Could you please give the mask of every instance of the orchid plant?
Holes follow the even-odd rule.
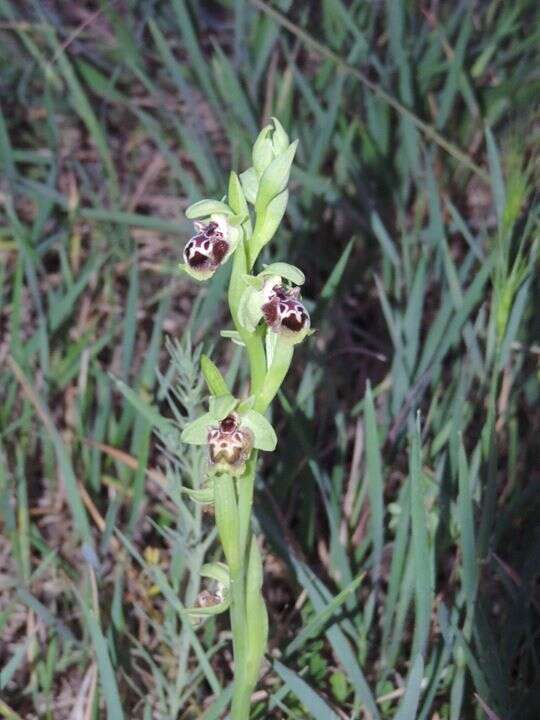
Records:
[[[226,199],[218,200],[201,200],[187,209],[186,216],[194,221],[195,233],[184,248],[182,269],[197,281],[208,281],[221,266],[232,260],[228,299],[234,330],[221,333],[245,347],[249,359],[250,388],[248,397],[238,398],[233,395],[216,365],[206,356],[202,356],[202,369],[210,394],[208,412],[186,426],[182,434],[182,442],[205,446],[207,459],[204,483],[199,490],[184,489],[196,502],[214,503],[216,523],[226,562],[204,565],[201,574],[211,579],[215,590],[203,590],[196,606],[188,611],[196,618],[230,611],[234,656],[234,682],[231,715],[233,720],[249,719],[251,695],[257,682],[268,636],[268,618],[261,590],[263,575],[260,549],[250,527],[255,476],[259,451],[273,452],[278,441],[275,431],[265,416],[285,377],[291,363],[294,347],[311,333],[310,318],[299,294],[305,278],[298,268],[283,262],[276,262],[253,272],[261,251],[271,241],[283,218],[289,197],[288,184],[297,142],[291,143],[279,120],[274,119],[261,132],[254,145],[252,155],[253,165],[239,176],[231,171]]]

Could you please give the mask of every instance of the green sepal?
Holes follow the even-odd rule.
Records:
[[[255,206],[257,213],[264,211],[272,199],[285,190],[288,184],[290,172],[298,142],[297,140],[290,144],[286,151],[274,159],[268,166],[264,172],[260,180]]]
[[[190,497],[194,501],[201,504],[214,504],[214,489],[212,481],[209,481],[208,485],[201,489],[193,489],[185,487],[182,487],[182,492]]]
[[[251,167],[249,169],[240,174],[239,178],[247,201],[254,205],[256,200],[259,187],[259,182],[255,168]]]
[[[272,140],[267,137],[269,132],[273,129],[271,125],[267,125],[261,130],[254,143],[252,153],[253,166],[258,176],[261,176],[272,161],[274,156]]]
[[[274,429],[268,420],[262,414],[252,409],[242,414],[241,419],[241,424],[249,429],[253,434],[254,440],[253,444],[254,448],[266,451],[271,451],[275,450],[277,443],[277,437]]]
[[[252,287],[247,287],[242,294],[238,306],[237,315],[239,324],[249,332],[253,333],[262,317],[262,303],[260,300],[262,293]]]
[[[208,412],[186,425],[181,435],[181,441],[185,443],[197,445],[206,445],[208,437],[208,429],[215,424],[216,421],[214,415]]]
[[[226,564],[221,562],[214,562],[212,563],[207,563],[202,566],[199,574],[203,577],[207,577],[215,580],[222,585],[225,590],[230,589],[230,573]]]
[[[220,371],[213,361],[207,356],[203,354],[201,357],[201,369],[210,392],[215,396],[230,394],[229,389]]]
[[[218,214],[230,216],[234,215],[234,211],[224,202],[211,199],[206,199],[196,202],[187,208],[185,214],[188,219],[195,219],[203,217],[208,217],[213,214]]]
[[[274,131],[272,135],[272,142],[274,153],[276,156],[280,155],[288,149],[290,142],[287,134],[279,120],[275,117],[271,117],[274,124]]]
[[[234,409],[239,401],[229,393],[218,396],[211,396],[209,402],[209,415],[212,417],[213,423],[219,422],[229,415]]]
[[[298,268],[290,264],[283,262],[276,262],[268,265],[259,273],[258,278],[270,275],[275,275],[290,281],[296,285],[302,285],[305,281],[305,274]]]

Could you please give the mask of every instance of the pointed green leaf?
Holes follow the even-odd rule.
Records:
[[[218,368],[209,357],[203,354],[201,357],[201,369],[209,389],[213,396],[217,396],[231,394],[224,379],[219,369]]]

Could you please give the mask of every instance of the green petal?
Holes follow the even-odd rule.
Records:
[[[277,444],[277,436],[272,426],[264,416],[254,410],[250,410],[241,416],[241,424],[252,431],[254,438],[254,448],[267,451],[274,451]]]
[[[290,264],[282,262],[277,262],[266,266],[259,276],[270,275],[277,275],[288,280],[297,285],[302,285],[305,281],[305,275],[300,269]]]
[[[206,413],[187,425],[184,429],[181,435],[182,442],[197,445],[207,445],[208,428],[215,424],[215,420],[212,414]]]
[[[236,406],[238,401],[232,395],[229,394],[216,397],[211,397],[209,403],[209,414],[212,418],[213,423],[218,422],[222,420],[233,411]]]
[[[205,199],[197,202],[188,207],[185,214],[188,219],[194,219],[202,217],[208,217],[213,214],[232,215],[234,214],[233,210],[224,202],[210,199]]]

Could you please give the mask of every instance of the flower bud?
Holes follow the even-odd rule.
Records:
[[[214,274],[219,267],[225,263],[237,246],[240,236],[240,230],[231,224],[227,215],[213,214],[208,222],[194,221],[196,233],[187,243],[184,249],[183,257],[185,262],[184,269],[193,277],[198,280],[207,280]]]
[[[210,427],[208,433],[208,450],[210,467],[209,471],[211,475],[221,472],[227,472],[234,476],[241,476],[244,472],[246,463],[253,448],[253,434],[248,428],[242,427],[238,413],[231,413],[219,422],[218,426]]]

